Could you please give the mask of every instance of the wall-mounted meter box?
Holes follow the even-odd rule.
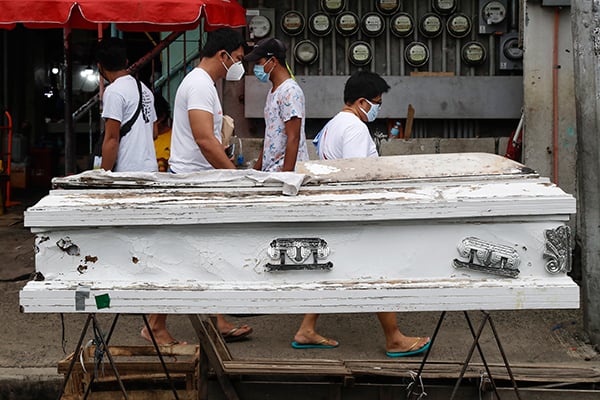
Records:
[[[507,32],[508,20],[508,7],[507,0],[479,0],[479,34],[499,34]]]
[[[511,32],[504,35],[500,38],[499,57],[499,70],[523,70],[523,49],[519,45],[519,37],[517,32]]]
[[[247,39],[252,42],[260,40],[267,37],[273,37],[274,33],[275,9],[246,9]]]

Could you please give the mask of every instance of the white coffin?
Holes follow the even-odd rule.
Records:
[[[267,174],[254,171],[218,171],[182,175],[91,172],[53,181],[58,188],[25,212],[25,224],[36,233],[36,268],[39,280],[27,283],[19,297],[25,312],[198,313],[279,313],[499,309],[579,308],[579,289],[569,276],[571,244],[567,222],[575,211],[575,198],[519,163],[488,153],[400,156],[369,159],[306,162],[298,167],[298,173]]]

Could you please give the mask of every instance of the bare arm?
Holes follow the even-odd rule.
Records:
[[[257,159],[257,160],[254,165],[253,169],[261,171],[262,169],[262,164],[264,148],[261,148],[261,150]]]
[[[115,119],[106,118],[105,123],[104,140],[102,146],[102,159],[101,168],[107,171],[109,171],[113,169],[115,165],[118,153],[120,138],[120,131],[121,123]]]
[[[300,139],[300,135],[302,119],[297,117],[292,117],[289,121],[285,122],[285,132],[287,136],[287,142],[282,171],[294,171],[298,153]]]
[[[214,135],[213,127],[214,125],[213,114],[209,112],[201,110],[189,110],[188,115],[194,139],[207,161],[216,169],[235,169],[235,165],[228,158],[225,153],[223,146]]]

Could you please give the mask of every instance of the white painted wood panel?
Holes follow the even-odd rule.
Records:
[[[95,172],[54,180],[58,188],[25,212],[25,224],[36,233],[36,270],[43,281],[28,283],[21,293],[21,304],[26,312],[87,312],[94,307],[94,294],[107,293],[112,301],[108,312],[225,313],[278,313],[547,308],[571,308],[579,306],[579,287],[566,275],[567,267],[553,271],[548,251],[564,261],[568,248],[549,249],[547,234],[563,228],[575,210],[575,199],[522,165],[495,155],[465,153],[458,155],[397,156],[374,159],[307,162],[298,167],[304,174],[256,174],[245,171],[229,171],[216,180],[214,173],[177,176],[166,174],[116,174]],[[331,269],[270,271],[268,263],[278,265],[281,259],[268,255],[272,242],[284,238],[317,238],[326,242],[328,252],[317,262],[333,264]],[[295,246],[285,259],[286,267],[307,268],[314,260]],[[458,251],[473,237],[493,250],[479,249],[474,261]],[[89,287],[93,296],[76,308],[76,289]],[[470,267],[478,263],[487,265],[484,272]],[[283,195],[290,192],[288,185],[297,188],[297,195]],[[518,262],[518,272],[505,263]],[[497,275],[500,268],[514,277]]]

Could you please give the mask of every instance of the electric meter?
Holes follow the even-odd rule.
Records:
[[[248,29],[250,33],[251,37],[258,39],[264,38],[268,36],[271,30],[271,21],[266,17],[262,15],[256,15],[251,18],[248,24]]]
[[[456,8],[457,4],[456,0],[432,0],[432,6],[435,11],[441,14],[447,15],[453,13]]]
[[[368,36],[373,37],[380,36],[378,35],[382,34],[385,28],[385,24],[384,20],[382,16],[378,14],[373,12],[374,13],[368,13],[363,16],[361,23],[361,28],[363,33]]]
[[[500,38],[500,42],[499,67],[500,70],[523,70],[523,49],[519,47],[519,36],[517,32],[511,32],[504,35]]]
[[[377,10],[385,14],[391,14],[393,13],[399,8],[400,2],[399,0],[377,0],[376,2],[376,6]]]
[[[503,45],[502,51],[507,58],[513,60],[521,60],[523,57],[523,49],[519,47],[518,38],[509,38]]]
[[[367,64],[371,61],[372,57],[372,53],[370,45],[365,42],[359,41],[353,43],[349,48],[349,52],[348,56],[351,63],[355,65],[362,66]]]
[[[391,30],[393,34],[399,37],[406,37],[412,34],[414,30],[414,22],[412,18],[409,14],[405,13],[399,13],[392,17],[390,24]]]
[[[432,13],[428,13],[423,16],[420,23],[419,27],[422,34],[428,38],[432,38],[438,36],[442,31],[443,26],[441,18],[437,15]]]
[[[297,11],[287,11],[282,17],[281,22],[281,27],[283,31],[287,34],[291,36],[295,36],[301,33],[304,29],[305,24],[305,20],[302,14]]]
[[[359,23],[358,16],[351,12],[343,12],[337,16],[336,21],[336,28],[339,33],[344,36],[350,36],[354,34],[358,31],[359,27]]]
[[[317,45],[313,42],[309,40],[304,40],[297,43],[294,49],[294,55],[296,60],[301,63],[306,64],[311,64],[315,62],[318,57],[318,49]]]
[[[323,10],[324,10],[329,13],[335,14],[341,11],[342,11],[345,6],[345,1],[343,0],[322,0],[321,3]]]
[[[507,13],[505,4],[499,1],[491,1],[484,5],[482,12],[482,17],[485,22],[489,25],[498,24],[504,21]]]
[[[484,47],[481,43],[477,42],[467,42],[463,47],[461,53],[462,58],[463,62],[469,65],[475,66],[476,65],[481,65],[485,61],[486,57],[486,51]]]
[[[414,67],[419,67],[424,65],[428,62],[429,58],[429,51],[427,47],[424,43],[418,42],[413,42],[406,46],[405,53],[405,59],[408,64]]]
[[[466,36],[470,33],[471,29],[471,21],[469,17],[463,14],[457,13],[449,17],[447,21],[447,29],[450,35],[456,38],[461,38]]]
[[[332,23],[330,17],[325,13],[321,12],[317,12],[311,16],[309,20],[309,28],[311,32],[318,36],[324,36],[330,33],[332,29]]]

